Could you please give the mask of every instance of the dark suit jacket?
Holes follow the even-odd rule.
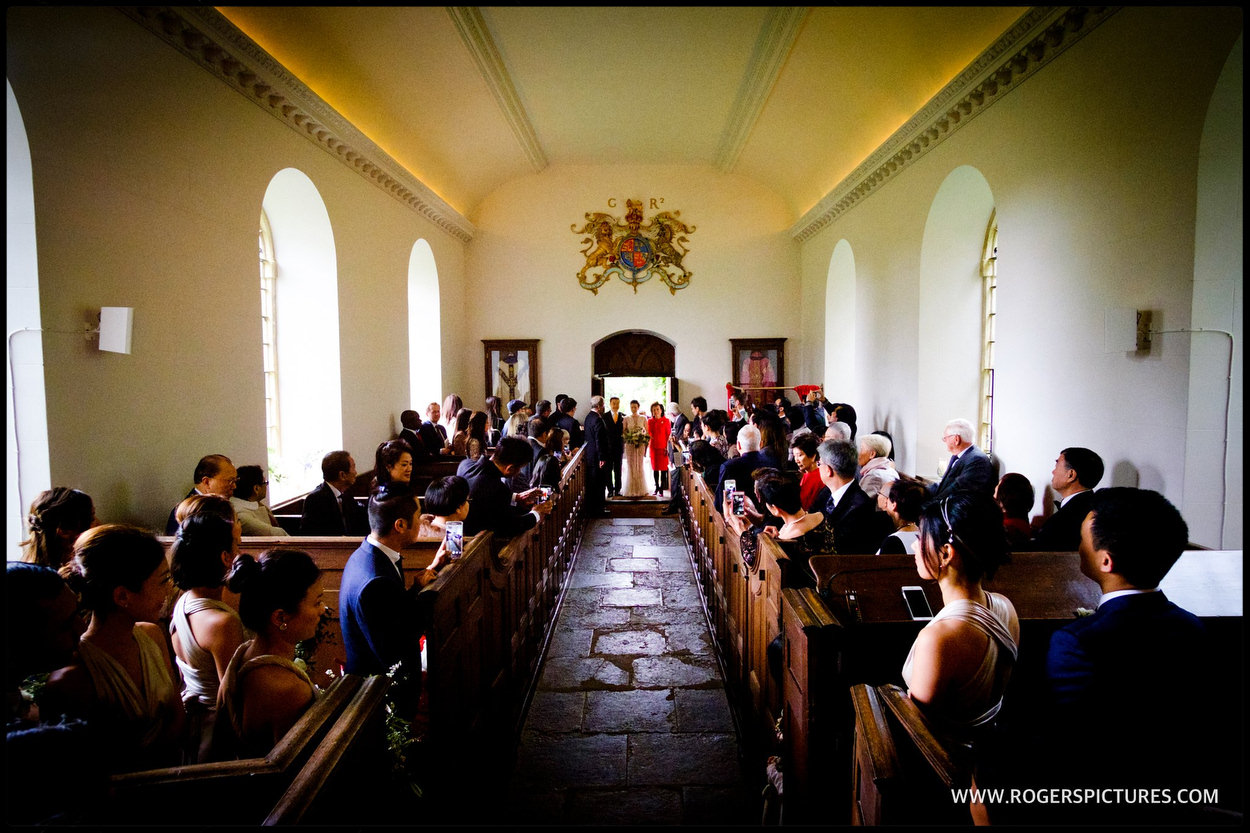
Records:
[[[497,539],[511,537],[537,526],[537,519],[529,510],[512,504],[513,492],[504,482],[498,468],[490,457],[484,456],[460,466],[470,486],[470,511],[464,522],[463,533],[465,537],[473,536],[484,530],[491,530]]]
[[[569,445],[570,449],[580,448],[584,441],[582,426],[571,414],[562,413],[556,420],[556,426],[567,432],[569,436]]]
[[[1090,490],[1076,494],[1044,523],[1029,544],[1029,551],[1048,552],[1058,552],[1077,551],[1080,543],[1082,523],[1089,512],[1089,508],[1093,500],[1094,492]]]
[[[832,494],[827,498],[822,512],[835,531],[834,545],[838,554],[874,554],[879,547],[882,537],[881,523],[876,514],[876,502],[861,489],[857,481],[852,481],[836,506],[832,506]]]
[[[680,444],[683,439],[689,440],[688,436],[683,438],[686,427],[690,425],[689,419],[683,414],[679,414],[672,422],[669,444],[669,455],[670,465],[679,466],[683,464],[684,459]]]
[[[597,412],[592,410],[588,414],[585,421],[585,445],[588,464],[593,464],[597,469],[599,461],[609,461],[612,448],[610,430],[604,417]]]
[[[420,434],[427,447],[433,454],[441,453],[441,449],[446,445],[447,439],[446,428],[440,424],[428,421],[424,421],[421,425],[420,430]]]
[[[623,432],[624,420],[627,415],[623,412],[618,412],[618,418],[614,423],[610,411],[606,411],[601,417],[606,427],[608,438],[610,442],[610,453],[619,459],[623,454]]]
[[[986,454],[974,445],[969,447],[947,470],[939,484],[930,488],[934,500],[944,498],[953,492],[962,490],[980,491],[987,495],[992,495],[997,482],[994,466]]]
[[[386,673],[395,663],[403,661],[408,670],[420,673],[420,625],[415,596],[406,589],[405,581],[385,553],[366,540],[350,557],[343,571],[338,599],[340,624],[346,658],[345,669],[347,673],[369,675]]]
[[[167,522],[166,530],[165,534],[173,536],[177,533],[179,526],[176,519],[177,505],[170,510]],[[197,490],[193,488],[184,498],[184,500],[197,494]]]
[[[715,496],[717,510],[723,513],[723,490],[720,486],[724,484],[725,480],[731,479],[735,480],[735,489],[744,492],[753,503],[758,503],[751,474],[755,469],[766,467],[781,469],[783,464],[766,451],[752,451],[726,461],[720,468],[718,479],[718,486]],[[763,507],[757,506],[760,511],[764,511]]]
[[[302,536],[366,536],[369,532],[369,524],[366,510],[353,498],[349,497],[341,505],[329,485],[323,481],[305,499],[298,534]]]
[[[1117,597],[1103,603],[1093,615],[1077,619],[1052,635],[1045,667],[1049,693],[1046,739],[1051,747],[1051,759],[1062,763],[1065,786],[1171,786],[1213,783],[1194,769],[1210,759],[1205,743],[1221,737],[1217,715],[1219,697],[1212,698],[1206,688],[1213,662],[1239,662],[1234,656],[1212,658],[1205,630],[1198,618],[1169,601],[1161,591]]]
[[[426,445],[425,440],[418,431],[404,428],[400,433],[398,438],[407,442],[412,450],[414,461],[428,459],[432,453],[439,453],[441,450],[441,446],[434,447],[433,451]]]

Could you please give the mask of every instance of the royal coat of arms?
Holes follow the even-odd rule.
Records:
[[[680,211],[660,211],[644,224],[641,202],[630,199],[626,201],[627,212],[623,223],[611,215],[599,212],[585,214],[586,222],[580,227],[575,224],[570,227],[574,233],[594,236],[583,238],[585,264],[577,274],[580,286],[595,294],[614,276],[631,285],[636,293],[638,285],[656,277],[668,286],[671,294],[687,286],[693,273],[684,267],[683,260],[689,250],[683,245],[689,241],[684,235],[695,231],[695,227],[686,224],[680,218]]]

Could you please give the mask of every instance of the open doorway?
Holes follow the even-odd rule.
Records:
[[[650,416],[650,406],[657,401],[664,409],[669,401],[669,377],[653,377],[649,376],[629,377],[608,376],[604,378],[604,396],[605,402],[615,396],[621,399],[621,411],[628,414],[630,400],[637,400],[640,404],[640,412],[645,416]]]

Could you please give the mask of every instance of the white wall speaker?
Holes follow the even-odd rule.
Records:
[[[131,347],[133,323],[133,308],[125,307],[102,307],[100,313],[99,350],[127,354],[131,354]]]

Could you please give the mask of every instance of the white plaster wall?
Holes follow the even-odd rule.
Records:
[[[782,201],[766,187],[748,179],[700,167],[556,166],[510,183],[488,196],[475,217],[478,232],[469,248],[466,272],[473,276],[464,323],[476,350],[468,359],[477,374],[460,393],[475,404],[485,396],[480,339],[539,337],[539,394],[548,399],[563,391],[579,401],[578,418],[585,415],[589,398],[592,344],[620,330],[642,329],[657,333],[676,343],[676,370],[683,410],[696,394],[724,407],[724,384],[730,380],[730,338],[787,337],[787,384],[803,383],[789,366],[804,350],[797,311],[798,285],[797,249],[787,233],[789,221]],[[627,197],[643,201],[645,219],[656,213],[649,200],[663,198],[658,210],[681,211],[680,218],[697,229],[689,237],[686,265],[693,273],[689,286],[674,293],[655,278],[634,290],[617,278],[594,294],[579,287],[576,275],[583,265],[581,235],[569,231],[572,224],[583,225],[586,212],[604,212],[623,219]]]
[[[919,318],[941,313],[916,304],[925,219],[942,180],[962,164],[980,170],[993,194],[1000,230],[998,320],[997,449],[1002,469],[1024,472],[1036,487],[1040,512],[1055,455],[1067,445],[1085,445],[1101,453],[1109,469],[1101,485],[1133,485],[1159,490],[1185,511],[1187,500],[1211,499],[1215,481],[1200,495],[1186,494],[1183,485],[1190,351],[1185,339],[1160,342],[1146,355],[1103,353],[1103,310],[1110,305],[1152,309],[1157,328],[1179,327],[1190,320],[1194,250],[1195,184],[1201,131],[1212,88],[1240,26],[1229,27],[1236,10],[1126,8],[802,245],[802,304],[821,303],[831,252],[842,239],[854,248],[858,282],[856,350],[868,359],[864,401],[856,402],[862,430],[882,427],[866,419],[893,421],[900,448],[900,469],[926,473],[932,462],[914,451],[919,436],[940,436],[941,424],[916,424],[927,346],[915,336]],[[1211,530],[1190,520],[1195,540]]]
[[[400,411],[408,405],[407,280],[409,256],[417,238],[429,240],[441,279],[443,315],[462,312],[463,244],[374,186],[131,21],[110,8],[22,8],[7,10],[8,77],[25,120],[32,155],[43,326],[78,330],[101,305],[134,306],[133,355],[101,353],[78,337],[44,340],[52,483],[75,485],[93,495],[100,519],[162,526],[169,508],[187,492],[195,463],[205,452],[224,452],[240,465],[264,460],[265,443],[255,228],[265,188],[278,170],[293,166],[310,176],[324,200],[333,228],[337,258],[344,445],[368,469],[376,444],[392,435]],[[457,334],[444,334],[444,353],[464,350]]]

